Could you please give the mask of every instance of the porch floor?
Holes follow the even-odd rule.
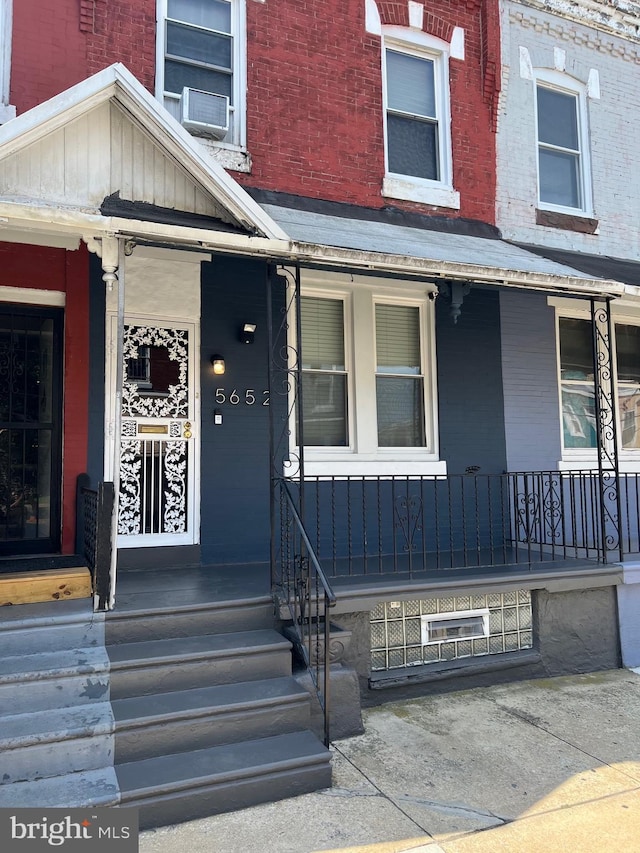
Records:
[[[174,567],[158,569],[119,569],[116,578],[116,609],[136,611],[151,607],[157,608],[184,607],[213,602],[252,600],[271,596],[270,587],[270,569],[267,563],[208,565],[192,567]]]

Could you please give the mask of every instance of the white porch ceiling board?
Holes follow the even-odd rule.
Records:
[[[110,192],[120,191],[120,198],[130,201],[141,201],[161,207],[226,219],[228,216],[214,199],[203,191],[180,164],[166,154],[145,130],[141,129],[117,104],[111,103],[111,169]]]

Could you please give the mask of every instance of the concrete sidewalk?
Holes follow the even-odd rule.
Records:
[[[364,712],[365,734],[335,743],[333,750],[333,787],[322,792],[140,834],[140,853],[309,853],[328,850],[367,853],[503,853],[590,853],[594,851],[640,851],[640,677],[627,669],[602,673],[516,683],[382,705]]]

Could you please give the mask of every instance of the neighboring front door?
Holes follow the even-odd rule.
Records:
[[[123,547],[166,546],[192,544],[197,541],[197,503],[198,485],[196,481],[198,442],[195,405],[197,377],[195,373],[195,325],[183,324],[172,325],[128,317],[124,329],[124,373],[121,435],[118,546]]]
[[[0,555],[20,555],[58,552],[60,548],[60,537],[62,409],[62,356],[63,314],[62,309],[9,305],[0,305]]]

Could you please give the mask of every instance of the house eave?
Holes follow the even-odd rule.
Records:
[[[291,242],[291,257],[300,262],[376,272],[383,272],[439,280],[454,280],[472,283],[483,283],[516,288],[567,294],[615,298],[625,295],[625,285],[618,281],[557,275],[546,273],[507,269],[449,261],[431,260],[409,256],[395,255],[298,242]]]

